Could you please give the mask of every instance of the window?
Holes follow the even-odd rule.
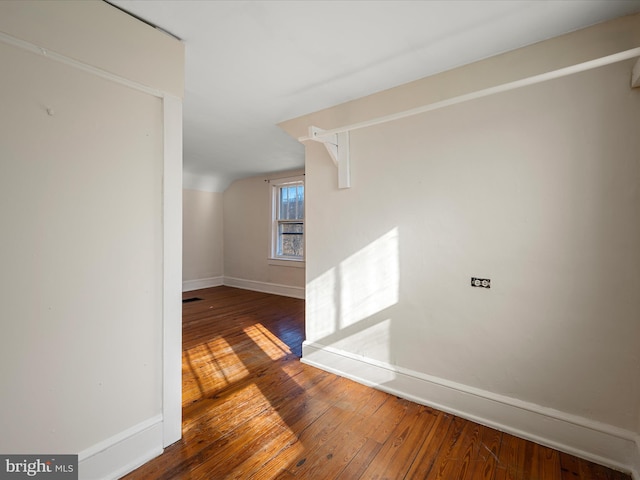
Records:
[[[273,184],[273,211],[272,234],[272,258],[283,260],[295,260],[300,261],[304,260],[304,184],[303,179],[296,179],[292,181]]]

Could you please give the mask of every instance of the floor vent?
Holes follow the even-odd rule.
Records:
[[[195,297],[190,297],[192,298],[187,298],[182,300],[182,303],[189,303],[197,301],[201,301],[202,299],[203,298]]]

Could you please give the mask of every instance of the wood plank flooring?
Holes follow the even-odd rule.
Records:
[[[125,479],[226,479],[287,480],[292,479],[345,480],[368,479],[489,480],[629,480],[626,475],[442,412],[398,398],[303,364],[299,360],[304,332],[304,301],[226,287],[218,287],[186,293],[184,297],[202,298],[183,305],[183,439],[165,450],[164,454],[129,474]]]

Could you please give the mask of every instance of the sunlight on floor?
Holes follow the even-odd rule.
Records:
[[[289,466],[291,459],[295,458],[305,450],[302,443],[257,385],[252,383],[228,394],[222,403],[217,403],[214,408],[206,400],[191,412],[192,420],[183,426],[184,454],[186,459],[202,450],[201,442],[217,438],[227,438],[203,463],[197,464],[190,474],[197,476],[217,462],[216,455],[225,461],[241,460],[226,478],[249,478],[254,472],[261,471],[260,478],[265,480],[274,478]],[[229,408],[229,405],[244,405],[248,408]],[[238,451],[233,456],[225,452],[225,450]]]
[[[250,478],[252,474],[260,472],[260,479],[269,480],[275,478],[290,465],[291,460],[301,454],[306,449],[295,434],[279,416],[278,412],[271,407],[270,411],[248,421],[246,425],[247,429],[252,431],[243,448],[248,446],[249,450],[246,454],[247,458],[232,471],[226,478]],[[265,425],[265,415],[272,421],[270,426]],[[269,402],[263,396],[260,401]]]
[[[277,360],[291,353],[289,347],[280,340],[261,324],[257,322],[257,324],[244,328],[244,332],[273,360]]]
[[[188,390],[199,388],[201,397],[210,395],[223,388],[248,376],[249,372],[227,341],[220,337],[206,343],[195,347],[183,353],[183,389]]]

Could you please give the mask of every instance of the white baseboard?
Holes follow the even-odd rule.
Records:
[[[475,388],[357,355],[332,347],[305,341],[303,345],[303,355],[302,362],[393,394],[473,421],[623,472],[632,473],[634,480],[640,480],[638,473],[640,462],[640,443],[636,433],[613,426],[538,405]]]
[[[303,299],[305,298],[305,288],[279,284],[242,279],[224,276],[224,285],[244,289],[273,294]]]
[[[635,441],[636,445],[635,456],[632,463],[631,468],[631,472],[633,480],[640,480],[640,434],[635,436]]]
[[[163,452],[163,424],[161,415],[157,415],[93,446],[79,453],[79,479],[84,480],[114,480],[123,476],[159,455]]]
[[[210,277],[201,279],[189,280],[184,280],[182,283],[182,291],[184,292],[213,287],[220,286],[224,284],[224,276],[218,276],[216,277]]]
[[[285,296],[303,299],[305,298],[305,288],[279,284],[249,280],[232,277],[227,277],[219,276],[200,279],[182,281],[182,291],[186,292],[200,289],[220,286],[224,285],[244,289]]]

